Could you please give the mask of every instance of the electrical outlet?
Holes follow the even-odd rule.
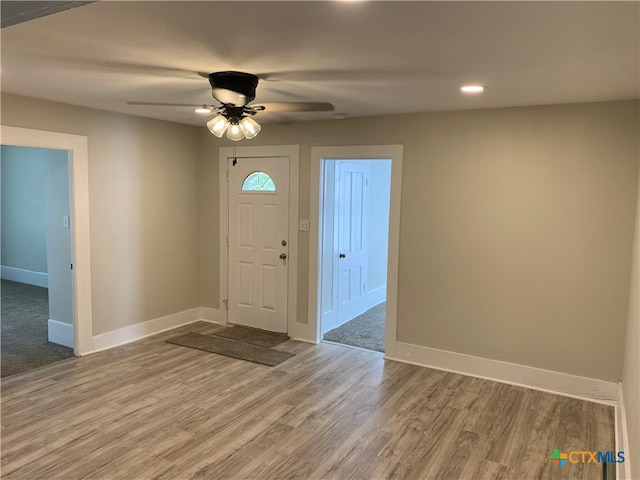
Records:
[[[309,219],[300,219],[299,222],[299,230],[302,231],[309,231],[310,229],[310,223]]]

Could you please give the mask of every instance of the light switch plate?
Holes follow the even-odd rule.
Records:
[[[310,227],[310,223],[309,219],[300,219],[299,222],[299,230],[302,231],[309,231]]]

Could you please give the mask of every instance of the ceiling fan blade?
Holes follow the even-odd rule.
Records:
[[[49,15],[95,2],[97,0],[81,1],[62,1],[46,0],[44,1],[32,1],[28,2],[18,1],[3,1],[1,4],[1,11],[0,15],[2,18],[1,26],[3,28],[32,20]]]
[[[150,106],[162,106],[185,107],[190,107],[195,108],[204,106],[209,107],[213,109],[217,109],[218,107],[210,105],[204,104],[193,104],[171,103],[154,102],[136,101],[127,101],[127,105]]]
[[[325,102],[276,102],[272,103],[262,103],[248,106],[260,110],[264,110],[269,113],[288,112],[304,112],[327,111],[332,111],[336,108],[331,103]]]

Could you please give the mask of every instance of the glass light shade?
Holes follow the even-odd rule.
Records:
[[[224,133],[227,129],[229,125],[229,120],[222,115],[219,115],[208,122],[207,121],[207,126],[211,133],[220,138]]]
[[[244,132],[242,128],[241,128],[239,124],[231,124],[227,130],[227,136],[230,140],[237,141],[238,141],[244,138]]]
[[[240,121],[240,125],[244,131],[244,134],[247,139],[251,139],[258,135],[262,127],[254,120],[250,117],[245,117]]]

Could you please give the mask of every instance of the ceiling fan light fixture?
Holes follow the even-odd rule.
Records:
[[[327,102],[279,102],[256,105],[250,103],[255,99],[256,89],[259,82],[258,76],[249,73],[234,71],[223,71],[208,74],[213,96],[222,105],[170,103],[127,101],[131,105],[189,107],[199,114],[216,115],[205,123],[211,133],[219,138],[226,134],[231,141],[238,141],[244,138],[251,139],[257,136],[261,130],[261,125],[254,120],[252,116],[267,109],[276,113],[281,112],[331,112],[335,110],[334,106]],[[343,118],[344,114],[336,114],[336,118]]]
[[[219,115],[206,123],[207,127],[210,131],[213,134],[219,138],[223,137],[222,136],[228,128],[230,123],[228,119],[222,115]]]
[[[243,131],[244,135],[246,139],[251,139],[258,135],[261,129],[261,125],[256,122],[253,118],[249,117],[245,117],[240,121],[239,125]]]
[[[232,123],[227,130],[226,134],[229,139],[233,141],[238,141],[244,138],[245,136],[244,132],[241,126],[237,123]]]

